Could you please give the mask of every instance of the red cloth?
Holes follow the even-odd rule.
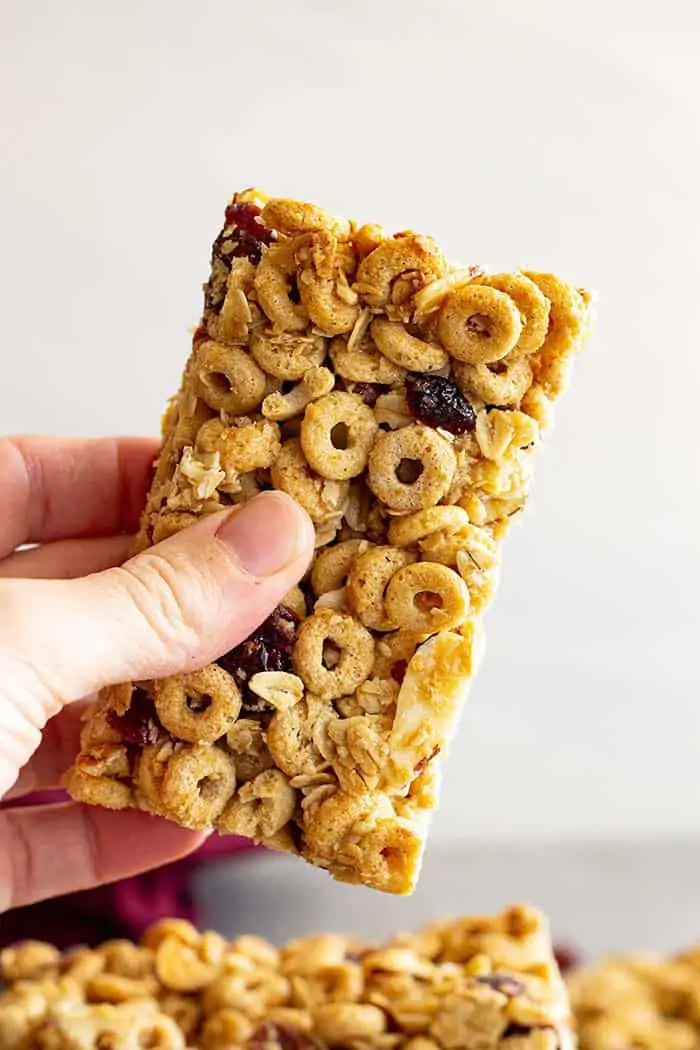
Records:
[[[199,911],[191,892],[192,873],[199,865],[234,854],[246,854],[257,848],[249,840],[232,836],[220,837],[213,835],[191,856],[156,870],[96,889],[68,895],[10,911],[0,916],[0,948],[19,940],[34,939],[49,941],[64,949],[78,944],[93,945],[112,938],[138,939],[149,924],[162,917],[181,917],[201,926]],[[57,795],[32,795],[21,804],[30,805],[56,801]]]

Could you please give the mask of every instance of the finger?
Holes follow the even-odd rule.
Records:
[[[86,710],[90,706],[87,701],[70,705],[49,720],[43,732],[40,745],[20,772],[16,782],[0,800],[4,803],[17,799],[34,792],[48,790],[59,787],[63,775],[71,766],[79,749],[82,720]]]
[[[102,686],[119,681],[157,678],[202,666],[244,639],[272,611],[307,568],[313,551],[314,533],[310,520],[300,506],[282,492],[268,491],[232,512],[212,515],[134,558],[121,567],[74,581],[0,580],[0,603],[7,611],[4,628],[0,628],[0,648],[5,647],[8,667],[0,692],[13,699],[16,710],[39,706],[48,715],[68,700],[87,695]]]
[[[159,443],[150,439],[127,438],[87,439],[41,436],[0,439],[0,474],[3,498],[3,512],[0,521],[0,558],[24,543],[42,543],[69,537],[109,535],[135,531],[152,475],[152,467]]]
[[[187,831],[173,824],[137,811],[114,811],[72,803],[0,810],[0,911],[121,879],[172,861],[191,853],[207,838],[205,834]]]
[[[133,548],[133,536],[117,536],[88,538],[77,540],[62,540],[29,549],[17,551],[0,562],[0,578],[72,579],[88,575],[124,563]]]

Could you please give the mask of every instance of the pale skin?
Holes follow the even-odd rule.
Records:
[[[0,910],[111,881],[169,862],[196,849],[204,836],[136,811],[115,812],[70,802],[38,807],[17,808],[16,802],[31,792],[56,788],[75,755],[86,699],[101,687],[123,681],[148,679],[202,666],[244,639],[269,613],[303,574],[313,554],[313,527],[303,510],[282,493],[267,493],[247,504],[245,510],[218,513],[127,562],[158,444],[147,438],[88,440],[48,437],[0,438]]]

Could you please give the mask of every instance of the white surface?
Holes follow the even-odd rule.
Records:
[[[700,930],[700,901],[697,890],[700,873],[700,848],[697,843],[670,842],[663,850],[651,841],[638,841],[619,846],[581,842],[567,846],[532,843],[523,848],[513,844],[466,850],[431,848],[417,892],[411,898],[392,898],[363,888],[333,883],[326,874],[285,856],[265,855],[212,863],[197,876],[196,886],[205,924],[232,936],[255,930],[278,944],[300,935],[336,930],[379,941],[400,930],[410,930],[436,919],[463,914],[493,913],[512,903],[525,901],[546,910],[555,940],[576,948],[589,961],[605,954],[639,950],[666,953],[697,943]]]
[[[167,395],[177,383],[224,200],[234,187],[256,183],[278,193],[305,196],[361,218],[432,232],[461,261],[553,268],[600,290],[599,337],[581,361],[551,447],[540,462],[535,512],[509,546],[501,596],[490,618],[487,658],[450,764],[435,833],[446,840],[490,836],[696,831],[700,809],[697,601],[700,579],[697,414],[700,257],[697,50],[700,28],[697,4],[674,0],[658,5],[589,0],[585,5],[545,0],[292,2],[227,0],[32,0],[4,0],[0,9],[0,275],[4,376],[0,389],[2,430],[153,431]]]

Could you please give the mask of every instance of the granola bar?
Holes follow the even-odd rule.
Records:
[[[187,826],[248,836],[272,848],[293,851],[337,878],[396,893],[410,892],[417,879],[429,815],[436,805],[439,757],[447,749],[479,659],[482,615],[496,588],[501,541],[526,499],[533,457],[573,357],[590,330],[590,296],[547,273],[488,273],[449,266],[432,239],[409,232],[389,236],[376,226],[357,226],[309,204],[264,197],[253,190],[234,196],[214,245],[202,316],[180,387],[163,420],[163,442],[137,543],[142,550],[210,513],[242,503],[267,487],[282,489],[306,508],[316,527],[316,551],[309,574],[249,639],[203,670],[158,681],[128,683],[104,690],[83,733],[82,750],[66,782],[74,798],[112,808],[139,807]]]
[[[574,972],[568,979],[568,988],[575,1017],[581,1050],[622,1050],[631,1046],[638,1050],[700,1050],[700,946],[683,953],[669,958],[640,955],[631,955],[608,959],[594,966]]]
[[[0,1050],[139,1050],[150,1047],[166,1050],[238,1048],[250,1050],[460,1050],[571,1050],[566,991],[553,956],[543,916],[531,908],[516,905],[498,916],[437,923],[413,935],[402,935],[382,946],[367,945],[339,935],[327,934],[292,941],[279,950],[257,936],[242,936],[230,943],[213,931],[200,934],[184,920],[162,920],[147,931],[139,945],[114,940],[94,949],[78,949],[61,954],[48,944],[30,941],[0,953],[0,975],[8,984],[0,996]]]

